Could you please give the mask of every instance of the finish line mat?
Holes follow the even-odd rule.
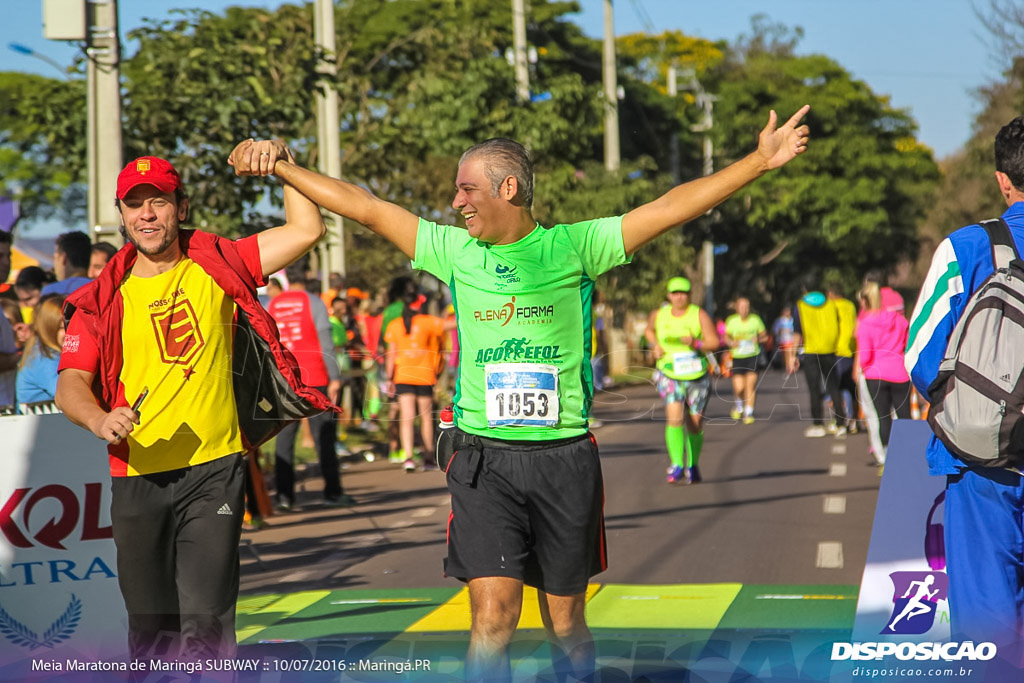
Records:
[[[726,584],[631,585],[619,584],[590,584],[587,593],[587,620],[592,630],[712,631],[716,629],[781,630],[847,630],[853,626],[858,587],[842,585],[746,585],[730,583]],[[240,597],[238,605],[237,627],[239,644],[331,639],[346,635],[469,633],[470,623],[468,589],[456,587],[422,589],[358,590],[317,591]],[[537,591],[526,587],[519,629],[543,629],[537,605]]]
[[[792,681],[797,680],[828,681],[848,679],[849,665],[828,659],[832,642],[849,640],[854,619],[858,587],[843,585],[749,585],[727,583],[667,585],[591,584],[587,592],[587,619],[594,636],[597,659],[605,681],[678,680],[684,672],[692,680]],[[256,657],[284,680],[365,681],[461,681],[470,626],[468,589],[454,586],[429,589],[343,590],[248,596],[240,599],[237,619],[240,657]],[[557,681],[539,612],[536,591],[526,587],[518,629],[510,649],[513,681]],[[345,664],[345,670],[316,671],[316,663]],[[240,676],[242,682],[263,680],[267,670],[254,677]]]

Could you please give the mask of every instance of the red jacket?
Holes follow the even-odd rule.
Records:
[[[208,233],[182,229],[179,238],[183,254],[200,266],[236,303],[233,358],[234,390],[241,432],[247,447],[258,446],[277,434],[288,422],[328,410],[337,410],[325,395],[300,382],[297,361],[280,341],[275,322],[259,303],[255,288],[265,283],[254,279],[242,260],[234,241]],[[64,315],[66,324],[75,316],[84,316],[84,322],[104,352],[93,390],[105,410],[130,405],[119,378],[122,366],[121,327],[123,319],[123,301],[118,288],[136,261],[137,251],[129,243],[114,256],[98,278],[74,292],[65,302]],[[112,459],[127,460],[127,442],[107,446]],[[272,357],[273,363],[264,363]]]

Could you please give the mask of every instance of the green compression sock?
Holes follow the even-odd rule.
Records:
[[[691,433],[687,432],[685,435],[686,439],[687,463],[686,467],[692,467],[698,465],[704,440],[704,436],[703,432],[695,433]]]
[[[682,426],[666,426],[665,431],[665,437],[667,448],[672,465],[680,467],[684,467],[684,459],[685,437]]]

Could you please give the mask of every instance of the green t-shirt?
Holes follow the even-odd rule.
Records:
[[[744,321],[737,313],[727,318],[725,325],[726,333],[735,343],[732,349],[732,357],[737,359],[757,356],[760,352],[760,347],[758,341],[758,336],[766,331],[763,321],[758,315],[750,313]]]
[[[683,380],[695,380],[706,374],[708,368],[706,355],[699,352],[691,346],[682,344],[679,337],[691,336],[695,339],[702,339],[702,329],[700,321],[700,308],[694,304],[689,304],[683,315],[677,316],[673,314],[671,305],[667,305],[660,308],[655,319],[655,330],[658,343],[664,353],[657,363],[657,369],[670,379]]]
[[[593,393],[590,359],[591,341],[591,303],[595,278],[612,268],[628,262],[621,233],[621,216],[545,228],[539,226],[517,243],[494,246],[472,238],[465,229],[419,220],[414,267],[432,273],[451,288],[459,332],[460,358],[455,397],[455,421],[465,432],[509,440],[552,440],[584,434]]]
[[[401,316],[404,306],[403,301],[397,300],[387,305],[382,312],[382,320],[381,327],[382,333],[381,337],[383,340],[383,334],[393,320]]]
[[[336,350],[340,349],[344,349],[347,344],[347,331],[343,322],[332,315],[329,318],[331,329],[332,343]]]

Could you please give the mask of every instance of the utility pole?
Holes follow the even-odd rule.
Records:
[[[525,0],[512,0],[514,52],[514,64],[517,100],[521,103],[530,102],[530,91],[526,33],[526,21]]]
[[[702,86],[698,92],[698,104],[702,107],[703,115],[702,123],[694,128],[695,132],[703,132],[703,176],[713,175],[713,143],[711,137],[711,130],[713,123],[713,105],[715,98],[704,91]],[[702,252],[704,264],[705,309],[710,315],[714,315],[714,249],[713,234],[702,245]]]
[[[692,70],[688,70],[685,74],[689,79],[686,88],[695,92],[697,106],[701,107],[702,115],[701,122],[691,126],[691,131],[702,133],[703,163],[703,176],[709,176],[714,172],[713,165],[713,143],[710,135],[713,124],[713,105],[717,98],[706,92]],[[714,244],[711,238],[702,242],[702,264],[704,292],[704,308],[711,316],[714,312],[714,297],[713,293],[714,271]]]
[[[335,84],[337,71],[336,56],[336,36],[333,0],[316,0],[315,6],[314,25],[315,40],[323,55],[316,69],[321,76],[316,94],[318,135],[318,168],[322,174],[335,178],[341,178],[341,168],[338,94]],[[324,218],[328,236],[319,246],[322,291],[329,289],[329,272],[346,273],[344,224],[342,218],[336,214],[328,212]]]
[[[678,185],[682,182],[680,167],[680,155],[678,135],[673,133],[670,138],[670,166],[672,177],[673,185]],[[673,100],[677,95],[677,74],[674,66],[668,68],[667,93]]]
[[[88,187],[87,204],[88,224],[93,240],[118,244],[120,220],[115,203],[117,177],[122,168],[122,131],[119,80],[119,42],[117,8],[116,0],[88,0],[86,4],[87,106],[87,150]]]
[[[616,69],[613,0],[604,0],[603,78],[605,102],[605,168],[609,171],[618,171],[620,163],[619,127],[617,103],[618,99],[618,93]]]

